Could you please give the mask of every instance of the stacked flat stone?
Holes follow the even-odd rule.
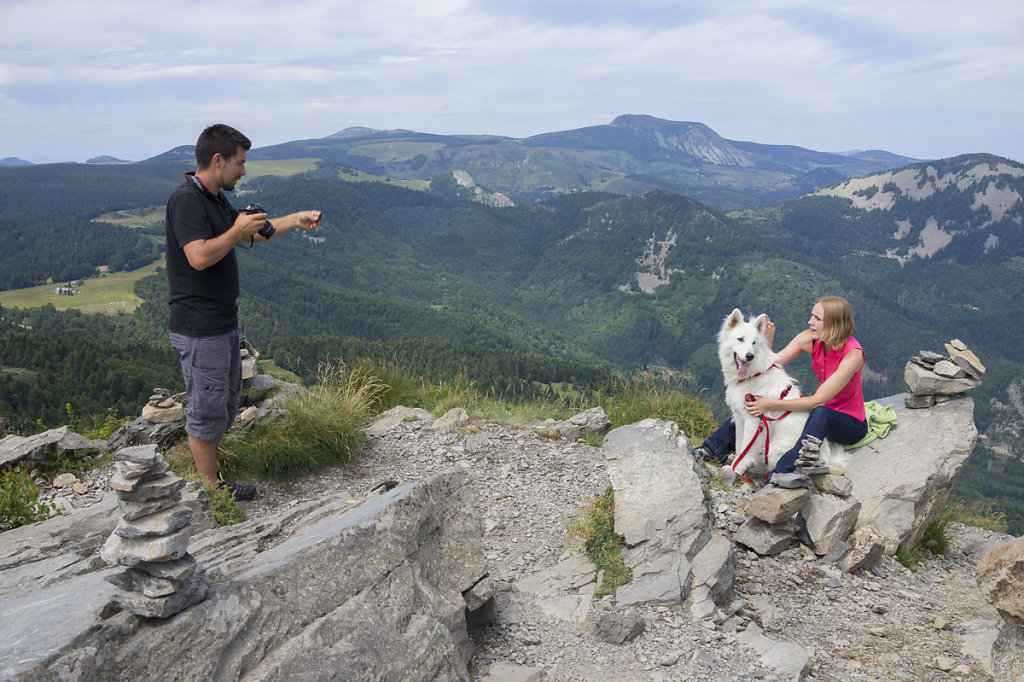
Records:
[[[905,401],[907,408],[926,408],[948,400],[952,396],[980,386],[986,368],[972,351],[960,340],[954,339],[944,345],[948,355],[926,351],[922,351],[910,359],[905,368],[905,376],[910,392]]]
[[[182,420],[185,416],[184,407],[172,397],[166,388],[155,388],[147,404],[143,408],[141,416],[148,421],[155,423],[168,423]]]
[[[248,340],[243,335],[240,340],[240,354],[242,365],[242,376],[243,380],[251,379],[258,374],[258,359],[261,355]]]
[[[809,435],[804,437],[799,454],[798,458],[795,463],[796,470],[808,476],[823,474],[828,474],[830,471],[830,466],[822,461],[820,455],[821,439],[814,436]]]
[[[187,482],[170,471],[155,445],[142,445],[121,449],[116,456],[115,471],[109,482],[116,492],[122,517],[101,550],[101,558],[109,565],[118,565],[126,567],[123,571],[106,577],[108,581],[124,590],[119,600],[126,609],[137,615],[154,618],[166,618],[204,599],[206,595],[205,571],[187,551],[192,528],[192,510],[181,502],[181,491]]]

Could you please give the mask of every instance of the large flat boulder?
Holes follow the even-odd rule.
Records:
[[[43,590],[0,599],[7,635],[0,644],[0,677],[7,679],[234,679],[405,679],[468,680],[467,666],[472,646],[467,635],[467,593],[476,604],[491,600],[474,487],[466,470],[455,467],[417,483],[397,488],[359,504],[344,494],[301,504],[276,516],[209,531],[195,536],[189,550],[207,570],[208,598],[165,621],[148,621],[118,610],[118,590],[101,579],[110,568],[86,573]],[[18,614],[15,630],[7,614]]]
[[[892,554],[901,543],[911,547],[919,543],[925,530],[945,504],[954,483],[974,447],[977,431],[973,418],[974,401],[968,397],[957,398],[926,409],[909,409],[904,406],[904,394],[877,401],[894,407],[899,423],[884,438],[847,452],[846,476],[852,481],[852,495],[861,505],[856,527],[873,526],[888,539],[887,552]]]
[[[620,604],[656,603],[661,604],[680,604],[689,597],[692,581],[691,563],[712,537],[713,513],[706,469],[695,457],[687,436],[672,422],[648,419],[610,431],[601,444],[615,496],[615,532],[623,537],[625,542],[624,563],[633,570],[633,582],[620,588],[616,597]]]

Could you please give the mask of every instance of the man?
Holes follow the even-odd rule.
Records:
[[[266,213],[238,212],[228,201],[221,190],[232,191],[245,172],[246,153],[252,145],[249,139],[228,125],[216,124],[204,129],[196,144],[197,169],[169,196],[166,213],[167,269],[170,288],[170,338],[180,357],[188,401],[186,428],[190,449],[200,475],[209,484],[224,488],[241,501],[256,497],[256,486],[225,480],[219,473],[217,459],[219,442],[233,422],[239,406],[241,390],[240,342],[237,317],[239,282],[234,246],[270,240],[297,228],[309,230],[316,228],[323,217],[320,211],[301,211],[268,222]]]

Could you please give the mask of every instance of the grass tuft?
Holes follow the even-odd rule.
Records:
[[[701,399],[682,389],[665,381],[641,375],[634,375],[628,378],[619,380],[601,390],[582,398],[581,408],[585,409],[599,405],[604,408],[614,427],[631,424],[650,417],[675,422],[694,444],[701,442],[716,429],[717,422],[712,413]]]
[[[898,561],[908,569],[913,569],[921,561],[920,546],[916,546],[912,548],[907,548],[902,545],[897,548],[895,556]]]
[[[567,532],[570,548],[583,549],[599,570],[605,571],[603,583],[599,585],[595,596],[599,598],[614,593],[619,586],[630,583],[632,576],[631,570],[624,565],[622,558],[622,538],[614,533],[614,491],[610,485],[602,494],[598,495],[586,506],[580,509],[581,517],[567,524]]]
[[[990,504],[981,500],[971,500],[957,499],[948,502],[943,511],[947,513],[949,522],[955,522],[984,529],[1003,534],[1008,533],[1008,526],[1005,513],[994,510]]]
[[[208,496],[213,516],[217,523],[222,526],[235,524],[249,520],[246,512],[236,501],[233,495],[225,489],[203,484]]]
[[[951,547],[947,531],[950,523],[960,523],[1006,534],[1007,527],[1004,513],[994,511],[986,502],[978,500],[969,501],[958,499],[949,501],[925,530],[920,544],[912,548],[901,547],[897,549],[896,558],[908,568],[912,568],[920,562],[922,548],[934,555],[946,554]]]
[[[282,420],[225,440],[222,444],[219,459],[221,469],[228,476],[250,475],[271,480],[290,480],[319,471],[327,466],[347,463],[355,457],[363,437],[362,426],[379,405],[387,387],[367,368],[348,369],[343,363],[324,363],[318,370],[316,385],[306,392],[289,398],[283,406],[288,415]]]
[[[950,508],[947,504],[939,513],[927,527],[922,537],[921,546],[926,549],[934,555],[940,555],[948,552],[950,545],[947,533],[948,526],[951,519]]]

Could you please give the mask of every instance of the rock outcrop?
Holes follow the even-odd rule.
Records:
[[[925,530],[945,504],[956,480],[974,447],[978,432],[973,420],[974,401],[968,397],[957,398],[924,410],[907,408],[899,404],[901,395],[877,401],[891,405],[897,414],[898,425],[885,437],[848,452],[850,463],[846,472],[852,483],[852,494],[861,504],[856,527],[872,526],[887,538],[887,553],[895,552],[898,545],[913,546],[920,542]]]
[[[106,451],[107,442],[99,440],[90,440],[81,435],[71,431],[69,427],[63,426],[36,435],[24,437],[15,435],[8,435],[0,439],[0,467],[21,464],[30,464],[52,462],[62,455],[88,451]]]
[[[513,201],[506,195],[500,192],[489,192],[478,186],[468,172],[461,170],[454,170],[452,175],[458,185],[473,192],[473,200],[495,208],[511,207],[515,205]]]
[[[536,461],[519,452],[531,438],[504,436],[458,409],[436,419],[427,411],[398,407],[378,416],[367,430],[371,444],[413,433],[429,434],[433,444],[408,452],[418,460],[464,464],[399,487],[399,474],[368,490],[365,503],[341,490],[239,526],[212,529],[202,495],[184,496],[186,507],[135,499],[119,524],[114,496],[64,517],[0,535],[0,607],[12,632],[48,631],[46,639],[12,637],[0,643],[0,674],[17,679],[97,679],[159,676],[169,670],[184,678],[275,679],[287,674],[312,679],[404,676],[419,679],[469,679],[470,631],[497,615],[487,565],[500,555],[484,551],[482,535],[521,524],[517,506],[482,513],[467,466],[484,464],[474,472],[491,486],[519,479],[535,494],[533,477],[562,471],[586,432],[605,433],[610,422],[600,407],[530,432],[546,453]],[[542,552],[514,552],[501,561],[523,562],[520,569],[505,572],[502,584],[564,626],[587,628],[594,643],[622,648],[658,632],[663,613],[673,628],[695,628],[743,645],[761,667],[787,679],[805,676],[817,660],[815,649],[777,632],[778,611],[749,579],[755,567],[767,582],[778,557],[801,553],[834,589],[855,572],[885,574],[885,556],[901,544],[915,544],[943,504],[974,443],[973,401],[956,392],[924,410],[900,406],[901,395],[884,400],[896,410],[899,424],[886,437],[847,453],[847,471],[823,464],[811,450],[801,456],[801,470],[752,496],[738,488],[726,498],[743,497],[741,506],[714,505],[707,467],[695,457],[689,439],[673,423],[651,419],[610,431],[585,478],[568,469],[551,480],[563,495],[606,475],[616,494],[616,531],[625,538],[624,558],[634,580],[600,602],[594,600],[596,568],[587,557],[565,550],[556,561],[534,566]],[[281,417],[281,402],[294,388],[258,373],[248,379],[238,429]],[[156,389],[148,416],[107,443],[167,442],[182,420],[152,421],[185,399]],[[158,455],[134,466],[123,463],[111,482],[133,495],[132,477],[144,468],[147,485],[164,477]],[[1007,621],[999,670],[1013,670],[1019,623]],[[196,519],[191,545],[179,537],[186,516]],[[934,664],[939,670],[964,671],[952,658],[939,656]],[[950,352],[977,372],[980,366],[954,345]],[[545,545],[560,545],[565,518],[556,534],[547,529]],[[497,616],[502,624],[518,624],[515,610]],[[105,560],[122,565],[106,569],[95,555],[102,545]],[[142,544],[153,545],[152,554],[131,549]],[[668,654],[659,665],[673,666],[678,659]],[[744,586],[734,586],[739,570],[746,574]]]
[[[962,395],[922,410],[905,406],[905,396],[898,395],[876,401],[893,408],[898,421],[885,438],[876,439],[843,455],[849,465],[842,469],[833,464],[827,473],[796,473],[772,476],[772,485],[753,495],[746,511],[750,514],[737,533],[734,541],[764,556],[778,554],[800,542],[813,548],[817,554],[854,571],[870,567],[877,562],[876,542],[883,542],[886,554],[893,554],[900,545],[914,547],[945,504],[957,478],[973,448],[978,433],[973,421],[973,400]],[[849,537],[855,529],[871,529],[858,539]],[[833,451],[841,446],[830,444]]]
[[[998,546],[983,558],[977,569],[978,583],[990,603],[995,606],[1002,620],[1001,628],[992,648],[992,669],[996,680],[1024,680],[1024,537],[1014,541]]]
[[[617,428],[608,434],[602,446],[615,496],[615,531],[623,537],[625,546],[623,561],[632,571],[633,581],[617,590],[616,599],[620,607],[641,604],[681,605],[685,603],[696,607],[695,616],[706,617],[718,606],[724,606],[731,596],[735,559],[730,542],[712,541],[714,521],[706,467],[694,457],[688,438],[674,423],[655,419],[647,419],[632,425]]]
[[[586,434],[594,434],[602,436],[608,433],[611,428],[611,421],[602,407],[595,407],[575,415],[566,420],[556,422],[550,427],[563,438],[574,440],[582,437]]]
[[[117,608],[116,588],[103,579],[117,569],[98,569],[37,591],[7,592],[0,599],[9,632],[47,631],[47,637],[6,636],[0,644],[0,675],[7,679],[163,679],[171,670],[178,679],[389,679],[469,679],[466,668],[472,648],[467,632],[467,602],[486,614],[492,601],[480,540],[482,531],[475,512],[476,494],[467,471],[455,468],[360,503],[344,494],[302,504],[273,517],[209,531],[193,537],[192,552],[209,570],[207,599],[164,621],[143,620]]]

